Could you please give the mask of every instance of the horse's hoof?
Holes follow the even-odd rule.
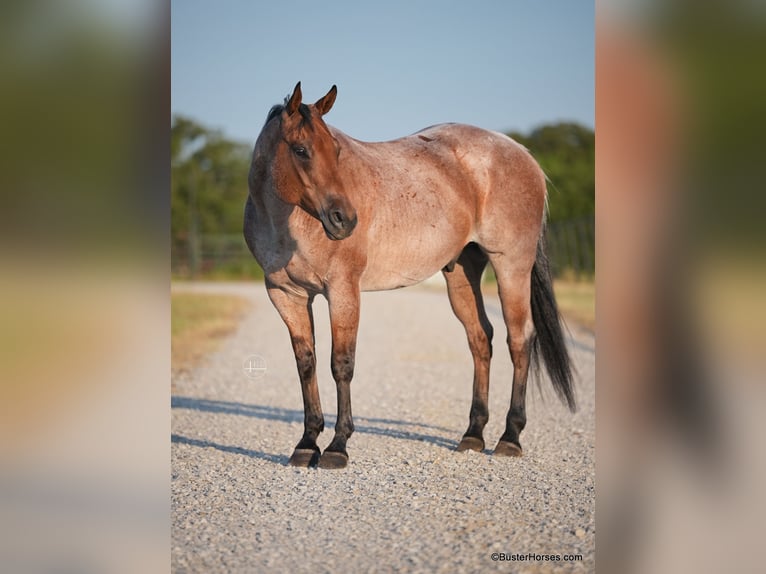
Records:
[[[493,453],[494,456],[515,457],[522,457],[522,449],[520,445],[505,441],[500,440],[497,444]]]
[[[481,452],[484,448],[485,444],[483,440],[475,437],[467,436],[468,437],[463,437],[461,441],[456,450],[458,452],[462,452],[468,450],[472,450],[477,452]]]
[[[289,460],[289,465],[297,467],[301,467],[305,468],[316,465],[319,459],[320,454],[318,450],[308,449],[295,449]]]
[[[348,455],[345,453],[334,451],[326,451],[319,457],[318,468],[329,469],[341,469],[346,467],[348,463]]]

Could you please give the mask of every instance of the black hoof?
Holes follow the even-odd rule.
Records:
[[[485,444],[483,440],[479,438],[469,436],[465,436],[461,441],[456,450],[458,452],[462,452],[468,450],[472,450],[477,452],[481,452],[484,448]]]
[[[334,451],[328,451],[326,450],[319,459],[318,467],[325,469],[341,469],[346,467],[348,463],[348,455],[345,453]]]
[[[289,465],[297,467],[302,467],[304,468],[316,465],[320,457],[320,453],[319,450],[307,449],[295,449],[289,460]]]
[[[522,457],[522,449],[520,445],[513,443],[501,440],[497,444],[493,453],[494,456],[515,457]]]

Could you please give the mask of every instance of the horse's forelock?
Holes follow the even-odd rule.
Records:
[[[275,104],[270,110],[267,116],[265,124],[267,124],[275,117],[279,116],[285,109],[286,105],[280,104]],[[298,110],[301,116],[304,124],[312,125],[312,120],[310,112],[308,106],[304,104],[300,104]],[[287,101],[288,98],[284,99]]]
[[[312,120],[310,111],[307,105],[301,103],[298,110],[302,118],[302,123],[309,124],[307,125],[312,126]]]

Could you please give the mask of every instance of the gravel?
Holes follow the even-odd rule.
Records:
[[[556,400],[546,379],[540,389],[531,383],[528,393],[528,424],[521,438],[526,453],[519,459],[494,459],[489,452],[453,452],[468,423],[473,366],[462,327],[452,313],[444,290],[426,287],[363,295],[352,402],[356,431],[349,442],[350,463],[345,470],[299,469],[287,466],[289,455],[302,433],[302,404],[299,384],[286,328],[271,305],[261,284],[186,284],[178,289],[240,294],[252,301],[254,307],[238,329],[204,365],[173,380],[172,419],[172,566],[174,572],[476,572],[486,568],[502,572],[589,572],[595,570],[595,409],[594,386],[595,341],[591,333],[571,326],[570,346],[577,370],[578,413],[572,414]],[[510,397],[512,369],[497,299],[489,299],[486,307],[496,330],[490,392],[490,420],[484,435],[490,450],[502,433]],[[318,443],[324,448],[332,438],[336,409],[335,386],[330,373],[330,337],[326,302],[319,297],[315,303],[319,386],[327,426]],[[243,369],[255,354],[265,361],[265,371],[249,374]],[[564,561],[564,555],[582,554],[582,561]],[[560,555],[558,562],[527,555]],[[524,554],[525,561],[510,561],[513,554]]]

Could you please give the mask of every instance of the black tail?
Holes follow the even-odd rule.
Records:
[[[556,393],[569,407],[574,412],[576,408],[573,386],[573,377],[570,359],[563,336],[560,317],[553,291],[548,261],[545,253],[542,233],[537,248],[536,260],[532,270],[531,281],[531,302],[532,316],[536,334],[532,347],[532,363],[539,366],[539,357],[541,356]]]

